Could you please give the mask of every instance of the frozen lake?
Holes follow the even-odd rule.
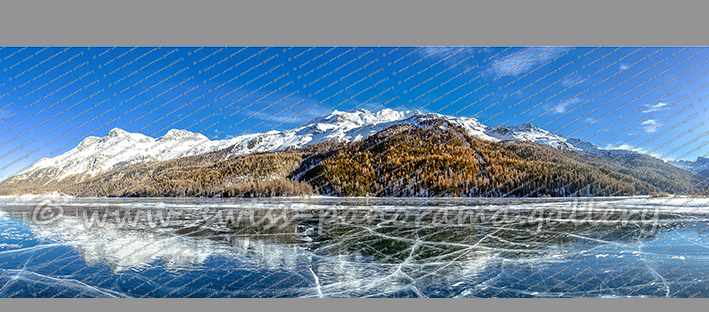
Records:
[[[626,297],[709,297],[709,234],[709,200],[693,198],[472,199],[458,198],[417,199],[313,198],[241,199],[127,198],[72,198],[31,196],[27,197],[0,197],[0,297]]]

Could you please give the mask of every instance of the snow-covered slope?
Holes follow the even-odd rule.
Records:
[[[566,143],[571,145],[574,149],[579,152],[587,155],[603,157],[610,157],[617,156],[634,155],[641,154],[637,151],[623,149],[619,148],[601,148],[589,142],[586,142],[578,139],[572,138],[566,139]]]
[[[534,126],[528,123],[515,126],[500,126],[490,127],[486,134],[499,140],[529,141],[551,146],[563,150],[572,150],[581,151],[568,143],[566,138],[557,135],[540,128]]]
[[[365,138],[390,126],[412,117],[421,115],[420,111],[407,111],[401,112],[388,109],[384,109],[375,113],[362,109],[350,112],[334,111],[326,117],[309,125],[285,131],[270,131],[265,133],[240,136],[229,140],[220,141],[229,143],[225,146],[235,145],[230,151],[230,156],[240,155],[258,152],[274,151],[283,150],[290,147],[298,147],[333,140],[348,142],[357,141]]]
[[[41,159],[34,164],[29,171],[30,172],[42,169],[52,168],[52,178],[60,179],[73,174],[81,173],[94,174],[127,164],[165,160],[212,151],[209,139],[202,135],[183,130],[171,130],[162,137],[156,139],[137,133],[130,133],[118,128],[114,128],[105,137],[87,137],[75,148],[61,155],[50,159],[46,158]]]
[[[463,128],[472,136],[495,142],[507,140],[536,142],[560,149],[596,154],[609,152],[589,143],[574,139],[568,139],[529,124],[514,126],[485,126],[474,118],[448,116],[432,113],[425,114],[419,111],[399,111],[384,109],[374,113],[363,109],[359,109],[350,112],[334,111],[329,115],[308,125],[287,131],[270,131],[265,133],[245,135],[225,140],[211,140],[200,134],[182,130],[170,130],[163,136],[156,139],[137,133],[130,133],[117,128],[112,130],[104,137],[87,137],[77,147],[63,154],[50,159],[46,158],[41,159],[19,178],[31,176],[54,179],[62,179],[70,175],[82,173],[92,175],[125,165],[165,160],[210,152],[233,146],[229,151],[228,157],[258,152],[277,151],[332,140],[350,142],[364,139],[380,131],[397,124],[419,124],[424,121],[434,119],[444,119]]]

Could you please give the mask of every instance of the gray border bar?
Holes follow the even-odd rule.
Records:
[[[120,1],[74,0],[55,1],[47,0],[11,0],[2,2],[0,9],[0,45],[21,46],[25,45],[134,46],[196,46],[200,45],[219,46],[321,46],[344,45],[350,46],[453,45],[497,46],[502,45],[611,45],[661,45],[666,46],[707,45],[709,41],[705,33],[706,3],[683,1],[621,1],[611,0],[577,1],[541,0],[535,1],[513,0],[484,1],[360,0],[355,1],[313,0],[290,1],[258,0],[223,1],[211,0],[192,1],[178,0],[124,0]]]

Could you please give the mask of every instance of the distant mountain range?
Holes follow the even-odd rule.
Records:
[[[702,157],[698,157],[695,161],[677,160],[679,161],[669,161],[669,163],[675,166],[699,175],[705,178],[709,178],[709,158]]]
[[[429,129],[446,138],[451,133],[441,134],[449,127],[457,128],[453,133],[492,144],[527,146],[530,142],[550,147],[557,151],[595,168],[604,168],[642,181],[646,180],[649,173],[656,180],[645,181],[656,188],[642,187],[648,191],[689,192],[693,187],[702,185],[702,177],[709,177],[709,159],[701,158],[694,162],[680,161],[668,163],[654,157],[634,151],[619,149],[605,149],[577,139],[563,137],[529,124],[510,126],[485,126],[475,118],[457,117],[417,111],[399,111],[384,109],[375,113],[362,109],[346,112],[334,111],[329,115],[305,126],[285,131],[271,131],[264,133],[244,135],[224,140],[211,140],[203,135],[183,130],[171,130],[161,137],[154,138],[116,128],[103,137],[87,137],[78,146],[63,154],[50,159],[44,158],[36,162],[28,171],[0,181],[0,193],[12,194],[60,190],[74,184],[87,182],[113,172],[181,159],[200,159],[202,165],[213,164],[251,155],[282,153],[297,151],[302,159],[292,164],[302,170],[303,164],[308,163],[310,169],[319,166],[312,159],[325,159],[321,156],[369,140],[377,136],[381,142],[381,133],[403,126]],[[305,174],[296,175],[291,171],[278,173],[279,178],[300,180]],[[426,137],[418,132],[409,139],[425,141]],[[435,131],[430,128],[431,123],[438,126]],[[102,196],[109,195],[99,192],[91,194]],[[353,195],[340,191],[337,195]],[[315,186],[315,192],[322,193],[321,189]],[[54,189],[47,189],[48,185],[54,185]],[[119,196],[132,194],[115,193]],[[683,180],[671,182],[672,178]],[[397,196],[412,196],[403,193]],[[483,155],[480,160],[490,155]]]

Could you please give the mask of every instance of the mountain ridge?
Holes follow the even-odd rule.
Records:
[[[709,158],[699,156],[695,161],[682,160],[669,161],[667,162],[675,166],[696,174],[705,178],[709,178]]]
[[[359,109],[346,112],[335,110],[329,115],[312,124],[290,130],[251,134],[223,140],[210,140],[204,135],[185,130],[171,129],[162,137],[154,138],[138,133],[131,133],[116,127],[103,137],[88,136],[77,147],[59,156],[40,159],[28,171],[58,166],[61,161],[72,165],[67,168],[58,167],[60,173],[52,178],[62,179],[71,174],[86,173],[91,175],[114,168],[116,164],[135,163],[139,161],[160,161],[215,151],[234,145],[231,156],[260,152],[283,150],[290,147],[302,147],[306,145],[334,139],[349,142],[361,140],[387,127],[403,123],[420,123],[426,120],[442,118],[462,126],[470,135],[493,142],[506,140],[531,141],[561,149],[580,151],[601,149],[590,143],[579,141],[584,144],[572,144],[570,139],[557,135],[528,123],[515,126],[485,126],[475,118],[447,116],[435,113],[423,113],[417,110],[409,111],[397,111],[387,108],[374,113],[364,109]],[[105,147],[107,142],[115,144],[114,148]],[[92,149],[94,153],[79,153]],[[116,155],[109,159],[106,154]]]
[[[32,180],[45,182],[73,177],[72,181],[80,182],[125,166],[153,163],[222,151],[220,160],[258,153],[271,153],[302,148],[326,142],[353,143],[368,139],[382,131],[404,125],[429,125],[440,119],[447,123],[438,123],[440,127],[454,127],[474,138],[496,143],[509,142],[516,144],[522,142],[532,142],[551,147],[562,152],[572,152],[591,157],[599,157],[618,164],[605,166],[632,173],[626,165],[642,159],[642,164],[653,163],[646,168],[662,167],[665,162],[635,151],[616,149],[603,149],[591,143],[572,138],[565,138],[528,123],[512,126],[486,126],[474,118],[448,116],[435,113],[423,113],[417,110],[409,111],[397,111],[387,108],[373,113],[363,108],[346,112],[334,110],[327,116],[304,126],[284,131],[271,131],[264,133],[249,134],[224,140],[211,140],[201,134],[184,130],[172,129],[162,136],[154,138],[138,133],[131,133],[119,128],[114,128],[104,137],[88,136],[73,149],[52,159],[44,158],[36,162],[28,171],[1,181],[0,185]],[[691,184],[697,184],[695,176],[673,173],[669,175],[688,177]],[[688,191],[686,186],[670,188],[674,191]],[[654,171],[669,172],[673,170],[665,167]],[[604,166],[599,160],[598,166]]]

